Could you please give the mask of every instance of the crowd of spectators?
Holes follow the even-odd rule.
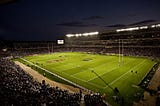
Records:
[[[72,51],[77,52],[84,52],[101,53],[105,54],[106,53],[119,54],[119,42],[118,38],[114,40],[98,40],[98,37],[97,40],[92,40],[88,41],[84,40],[84,41],[77,38],[78,41],[73,41],[76,43],[69,43],[71,42],[66,40],[65,45],[58,45],[54,43],[50,42],[27,42],[9,42],[3,43],[5,42],[0,42],[0,55],[9,55],[20,56],[29,55],[40,54],[56,52]],[[120,48],[122,54],[126,55],[139,56],[147,56],[155,58],[160,57],[160,53],[159,55],[160,49],[159,44],[160,44],[159,40],[159,36],[158,35],[156,39],[136,40],[135,42],[132,38],[132,40],[129,40],[123,41],[123,53],[122,52],[122,41],[120,42],[121,46],[121,50]],[[4,52],[3,50],[5,47],[8,48],[7,51]],[[12,45],[13,46],[9,45],[6,44],[11,43]]]
[[[40,83],[36,81],[29,75],[24,72],[20,67],[16,65],[12,62],[10,60],[6,59],[2,58],[4,59],[0,59],[0,83],[0,105],[3,106],[9,106],[7,105],[14,106],[24,105],[31,106],[47,106],[53,105],[56,106],[79,106],[80,102],[80,94],[78,93],[70,93],[66,90],[59,89],[58,87],[50,87],[49,85],[45,84],[45,82],[43,79],[42,83]]]
[[[92,94],[87,94],[84,96],[85,104],[87,106],[104,106],[102,105],[106,106],[105,105],[103,102],[102,96],[98,93],[90,93]]]
[[[160,86],[158,86],[157,91],[156,104],[156,106],[160,106]]]
[[[14,63],[14,62],[9,59],[5,58],[0,58],[0,106],[46,106],[80,106],[82,96],[82,92],[74,93],[70,93],[69,91],[60,89],[61,88],[55,87],[50,87],[47,83],[46,85],[45,80],[41,80],[43,81],[40,83],[35,80],[28,74],[24,72],[22,68]],[[84,99],[86,106],[102,106],[102,104],[104,105],[102,100],[102,96],[100,96],[100,94],[88,94],[84,96]]]

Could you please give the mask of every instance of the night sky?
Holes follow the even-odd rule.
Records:
[[[139,22],[159,22],[160,18],[160,0],[18,0],[16,3],[0,5],[0,40],[30,40],[34,41],[49,40],[54,40],[60,38],[60,37],[69,33],[80,33],[98,31],[103,31],[109,29],[115,25],[128,25]]]

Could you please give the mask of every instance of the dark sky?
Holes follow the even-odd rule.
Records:
[[[18,0],[16,3],[4,5],[0,5],[0,39],[3,40],[54,40],[58,37],[65,35],[68,33],[80,33],[94,31],[102,31],[110,28],[106,26],[111,26],[115,24],[124,24],[126,25],[142,21],[149,20],[160,21],[160,0]]]

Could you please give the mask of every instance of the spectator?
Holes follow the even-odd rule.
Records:
[[[55,88],[48,85],[47,86],[44,79],[42,82],[42,83],[37,82],[30,76],[23,71],[20,67],[16,65],[11,61],[10,60],[5,58],[1,58],[0,61],[0,81],[0,105],[2,106],[6,105],[25,106],[37,106],[35,105],[42,106],[48,106],[52,105],[59,106],[79,106],[80,104],[80,99],[79,101],[80,95],[81,94],[75,93],[70,93],[66,90],[59,89],[58,87]]]

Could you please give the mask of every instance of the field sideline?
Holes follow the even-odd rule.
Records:
[[[76,52],[65,52],[61,53],[58,53],[48,54],[29,56],[24,57],[27,61],[31,62],[51,72],[60,76],[77,84],[91,90],[96,92],[105,93],[109,96],[113,95],[113,91],[97,76],[91,71],[95,72],[103,79],[113,88],[117,87],[120,92],[120,94],[124,97],[130,98],[131,97],[136,93],[142,90],[138,85],[152,68],[156,63],[156,62],[146,58],[133,57],[125,56],[124,58],[124,62],[122,62],[119,66],[118,61],[118,56],[101,55],[95,54],[91,54]]]

